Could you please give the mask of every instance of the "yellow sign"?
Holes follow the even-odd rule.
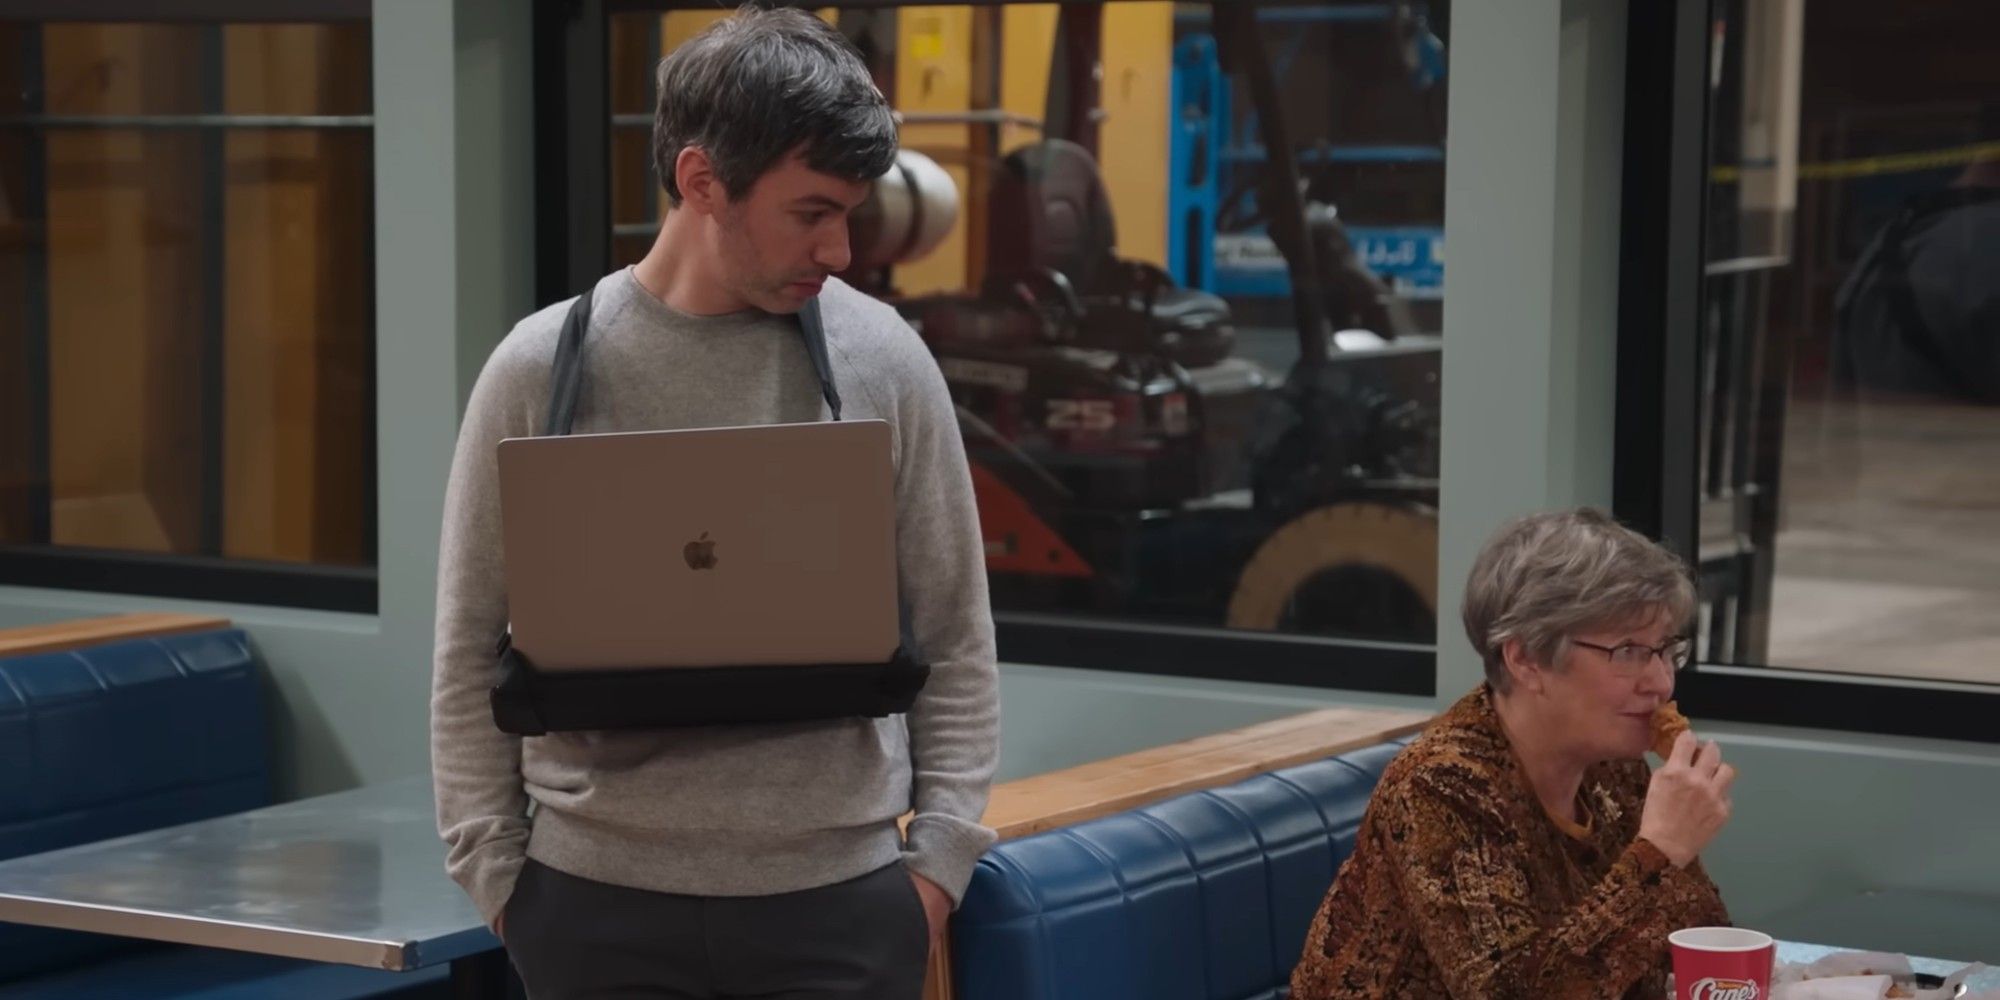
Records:
[[[910,33],[907,37],[910,57],[920,60],[935,60],[941,58],[945,51],[944,27],[941,19],[934,16],[919,16],[914,18]]]

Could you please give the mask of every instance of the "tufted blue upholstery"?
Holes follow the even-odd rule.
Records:
[[[1339,865],[1352,850],[1356,830],[1383,767],[1409,741],[1403,740],[1247,779],[1235,785],[1173,798],[1140,809],[998,845],[981,860],[952,927],[954,986],[961,1000],[1273,1000],[1281,996],[1304,943],[1305,932]]]

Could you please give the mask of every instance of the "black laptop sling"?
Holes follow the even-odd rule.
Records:
[[[536,669],[503,632],[496,647],[502,679],[491,691],[491,708],[498,729],[517,736],[540,736],[551,732],[647,729],[717,725],[766,724],[887,716],[907,712],[929,677],[930,666],[918,663],[904,644],[886,663],[759,666],[670,667],[639,669],[545,671]],[[591,294],[585,291],[566,314],[556,351],[544,437],[570,434],[583,381],[583,349],[590,322]],[[812,299],[798,316],[800,330],[833,420],[841,419],[841,403],[831,368],[817,299]]]

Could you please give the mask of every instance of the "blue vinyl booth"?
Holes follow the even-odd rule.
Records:
[[[1224,787],[1186,794],[1122,813],[999,844],[980,861],[952,929],[954,1000],[1272,1000],[1283,997],[1310,923],[1339,866],[1352,851],[1358,826],[1383,768],[1409,741],[1403,739],[1261,775]]]

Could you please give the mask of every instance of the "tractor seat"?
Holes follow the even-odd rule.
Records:
[[[1231,314],[1228,304],[1219,297],[1203,291],[1170,284],[1162,284],[1148,305],[1151,322],[1158,329],[1188,336],[1219,328],[1230,330]]]
[[[989,199],[990,235],[987,258],[992,271],[987,294],[1005,296],[1020,286],[1050,288],[1052,274],[1061,277],[1046,298],[1060,301],[1069,327],[1064,338],[1082,346],[1124,351],[1157,351],[1187,368],[1213,365],[1233,352],[1234,333],[1229,306],[1219,296],[1175,285],[1170,275],[1154,265],[1116,257],[1115,225],[1098,166],[1086,150],[1071,142],[1051,139],[1024,147],[1004,157]]]

